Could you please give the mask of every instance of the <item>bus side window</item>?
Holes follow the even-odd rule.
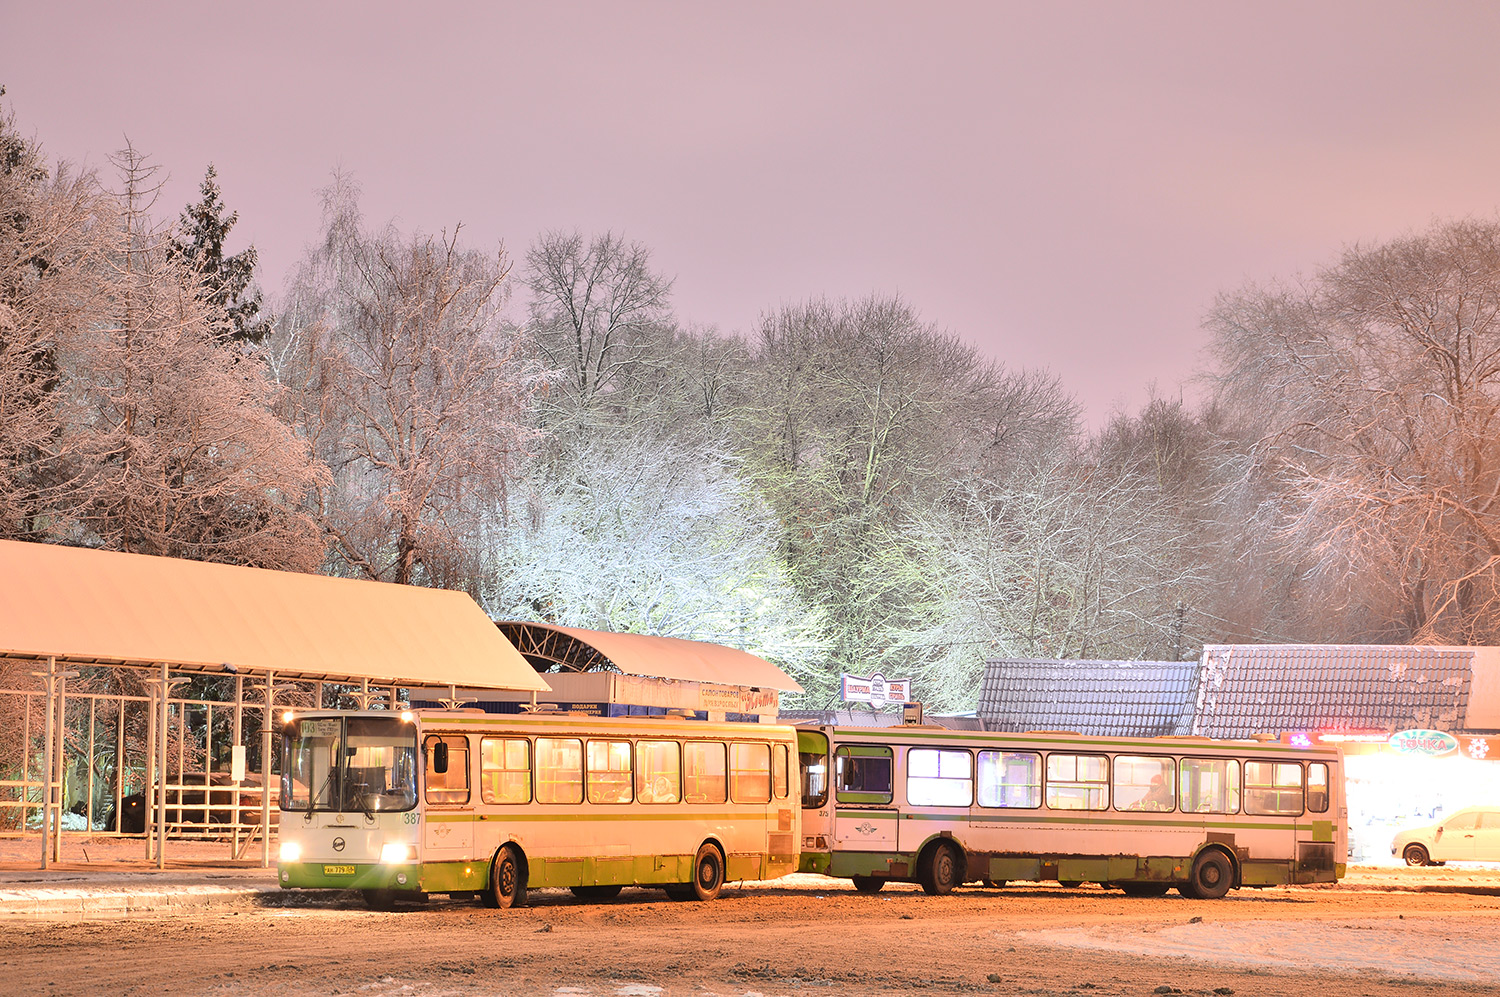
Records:
[[[655,740],[636,742],[636,796],[640,803],[647,804],[668,804],[680,802],[681,797],[681,769],[679,744],[674,741]]]
[[[690,741],[684,743],[683,770],[685,790],[684,799],[686,803],[726,803],[726,745],[720,742]]]
[[[747,803],[768,803],[770,799],[770,745],[761,743],[735,742],[730,745],[730,797],[734,802]]]
[[[834,782],[836,801],[842,803],[890,804],[893,797],[893,755],[890,746],[862,745],[840,745],[835,754]]]
[[[1297,815],[1303,813],[1303,788],[1301,763],[1295,762],[1246,761],[1245,766],[1245,783],[1244,800],[1246,813],[1264,815]]]
[[[531,797],[530,742],[524,738],[483,737],[481,741],[481,800],[488,804],[529,804]]]
[[[629,803],[632,799],[633,776],[632,772],[631,741],[597,740],[587,741],[587,798],[590,803],[601,804]]]
[[[1041,806],[1041,756],[1034,752],[980,751],[978,762],[978,803],[982,807],[1037,809]]]
[[[538,803],[551,804],[577,804],[583,801],[583,745],[580,739],[538,737],[535,742],[536,758],[536,798]]]
[[[1240,807],[1240,770],[1238,760],[1218,758],[1183,758],[1180,767],[1179,805],[1182,811],[1193,813],[1237,813]]]
[[[1324,763],[1310,763],[1307,768],[1307,811],[1318,813],[1326,813],[1329,808],[1329,777],[1328,766]]]
[[[967,750],[912,748],[907,751],[906,794],[908,804],[916,806],[969,807],[973,802],[972,757]]]
[[[1159,812],[1175,810],[1175,764],[1173,759],[1159,756],[1140,756],[1118,755],[1114,758],[1114,781],[1113,785],[1114,805],[1115,810],[1135,810]]]
[[[450,735],[446,736],[434,735],[428,737],[424,743],[426,762],[425,798],[428,803],[441,804],[456,804],[467,803],[470,797],[468,744],[467,737]],[[445,771],[439,773],[434,769],[435,758],[438,753],[436,748],[439,743],[446,744],[447,764]]]
[[[1046,802],[1049,809],[1080,810],[1103,810],[1109,807],[1109,756],[1098,754],[1066,754],[1054,753],[1047,756]]]
[[[790,792],[789,767],[789,752],[786,744],[778,744],[772,747],[772,774],[773,794],[778,799],[786,799]]]

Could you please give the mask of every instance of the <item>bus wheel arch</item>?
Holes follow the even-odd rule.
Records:
[[[966,857],[962,846],[950,838],[938,836],[925,844],[919,854],[916,865],[918,881],[929,895],[946,895],[966,880]]]
[[[1239,868],[1234,856],[1228,850],[1216,845],[1209,845],[1200,850],[1194,857],[1186,882],[1179,885],[1179,892],[1188,897],[1196,899],[1219,899],[1226,895],[1229,890],[1239,884]]]
[[[694,858],[692,890],[696,899],[705,901],[717,898],[725,883],[727,872],[727,856],[723,845],[715,839],[709,838],[701,844]]]
[[[486,906],[501,909],[526,906],[528,864],[523,850],[513,842],[507,842],[498,849],[492,861],[488,887],[483,895]]]

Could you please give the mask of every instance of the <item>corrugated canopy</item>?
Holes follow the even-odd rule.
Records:
[[[426,588],[42,544],[0,541],[0,656],[108,664],[167,664],[175,669],[203,671],[243,670],[270,671],[290,679],[366,679],[390,685],[441,685],[545,691],[550,688],[467,594]]]
[[[540,669],[556,664],[570,670],[586,670],[611,666],[626,674],[795,692],[803,691],[801,686],[777,666],[748,652],[711,643],[659,636],[605,632],[535,623],[507,621],[496,624],[517,648]]]

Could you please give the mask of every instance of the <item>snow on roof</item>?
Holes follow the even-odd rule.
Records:
[[[604,632],[532,622],[504,621],[495,624],[538,670],[556,664],[575,671],[614,668],[624,674],[793,692],[802,692],[802,687],[781,669],[757,656],[741,650],[707,642],[641,634]]]
[[[1194,733],[1216,738],[1238,738],[1264,732],[1311,730],[1393,731],[1414,728],[1464,730],[1475,648],[1395,645],[1261,645],[1207,645],[1204,650],[1195,706]]]
[[[987,731],[1070,730],[1093,736],[1155,736],[1188,732],[1199,662],[1002,659],[986,661],[977,711]]]
[[[0,540],[0,657],[110,664],[167,664],[175,669],[203,671],[274,671],[278,678],[361,679],[396,685],[445,685],[549,691],[548,686],[466,593],[160,557]]]

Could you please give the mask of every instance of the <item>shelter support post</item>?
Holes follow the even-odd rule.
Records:
[[[57,798],[54,808],[55,821],[51,828],[52,840],[51,845],[53,862],[60,862],[64,813],[66,808],[65,790],[66,758],[66,684],[68,676],[79,673],[64,671],[56,674],[57,699],[56,744],[53,756],[56,773]]]
[[[55,657],[48,657],[48,672],[36,674],[43,675],[46,693],[46,714],[45,719],[43,765],[41,774],[43,783],[41,837],[42,845],[41,866],[44,870],[48,868],[50,851],[50,828],[53,773],[53,687],[56,670]]]
[[[262,801],[261,814],[262,868],[269,868],[271,863],[269,832],[271,799],[271,761],[273,745],[274,672],[268,671],[265,686],[264,720],[262,727]]]
[[[170,679],[168,662],[162,661],[159,676],[147,679],[158,699],[153,701],[153,725],[158,729],[154,745],[155,750],[157,814],[152,835],[152,825],[148,822],[148,839],[155,842],[155,861],[159,869],[165,869],[165,847],[167,824],[167,779],[169,748],[169,709],[172,686],[188,681],[186,678]],[[182,810],[182,790],[179,785],[179,817]],[[179,753],[179,784],[182,779],[181,757]],[[182,733],[186,736],[185,716]]]

